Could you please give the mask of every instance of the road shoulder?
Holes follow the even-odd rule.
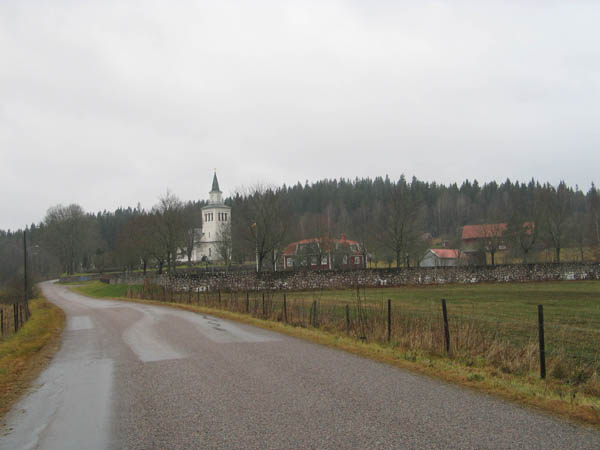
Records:
[[[6,414],[31,386],[34,380],[38,377],[60,347],[60,339],[65,323],[65,313],[58,307],[42,296],[30,301],[31,317],[17,333],[0,342],[0,426],[3,427]]]

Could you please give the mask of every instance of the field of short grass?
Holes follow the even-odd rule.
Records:
[[[600,281],[563,282],[508,284],[446,285],[438,286],[361,289],[359,293],[355,290],[329,290],[287,293],[287,298],[292,301],[318,300],[322,306],[354,304],[359,294],[363,303],[377,310],[385,310],[387,299],[392,299],[392,315],[408,318],[441,317],[441,298],[446,299],[451,332],[454,324],[469,322],[473,326],[518,346],[536,343],[538,336],[538,304],[544,305],[544,325],[547,350],[549,354],[582,361],[589,364],[600,365]]]
[[[88,296],[96,298],[115,298],[124,297],[127,293],[128,286],[124,284],[110,284],[97,281],[92,281],[88,282],[83,282],[65,283],[74,287],[76,291],[81,292]]]

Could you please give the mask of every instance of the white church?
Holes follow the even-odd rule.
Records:
[[[208,261],[212,262],[222,260],[222,254],[223,248],[231,249],[231,233],[226,231],[231,229],[231,207],[224,204],[216,173],[215,171],[213,178],[211,191],[209,193],[209,201],[207,205],[202,208],[202,227],[195,230],[197,238],[192,253],[192,262]],[[229,245],[223,245],[224,238],[229,240]]]

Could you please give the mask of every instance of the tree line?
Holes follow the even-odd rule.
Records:
[[[576,248],[582,260],[587,253],[599,258],[600,238],[600,196],[595,184],[586,192],[562,182],[555,186],[533,180],[525,183],[508,180],[502,183],[469,181],[447,185],[401,177],[395,181],[387,177],[328,180],[278,187],[257,185],[236,193],[224,202],[232,207],[231,228],[222,230],[220,254],[226,265],[257,261],[259,270],[271,270],[279,263],[283,249],[292,241],[313,237],[334,238],[344,233],[351,239],[359,241],[372,260],[399,266],[417,264],[433,241],[444,241],[449,248],[461,248],[461,227],[471,224],[506,224],[503,240],[514,258],[530,263],[537,250],[551,251],[553,261],[560,262],[565,248]],[[149,211],[138,206],[94,213],[85,212],[80,205],[58,205],[50,208],[41,222],[27,227],[31,265],[42,276],[91,270],[174,270],[182,261],[191,262],[192,250],[199,240],[204,200],[184,202],[168,191]],[[22,268],[22,231],[0,231],[0,283],[5,285],[18,276]],[[493,255],[499,246],[491,233],[485,249]]]

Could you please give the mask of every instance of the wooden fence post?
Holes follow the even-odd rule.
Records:
[[[444,325],[444,333],[445,345],[446,353],[450,353],[450,338],[447,312],[446,301],[447,300],[443,299],[441,300],[442,304],[443,319]]]
[[[246,294],[246,298],[245,311],[247,313],[249,313],[249,293],[247,290]]]
[[[263,318],[264,318],[266,314],[265,309],[265,294],[263,290],[262,295],[262,314]]]
[[[15,303],[13,305],[13,311],[14,329],[15,334],[18,330],[18,305],[19,304]]]
[[[539,342],[540,366],[540,378],[545,380],[546,374],[545,351],[544,330],[543,305],[538,305],[538,320]]]
[[[287,302],[286,295],[284,292],[283,299],[283,310],[284,322],[288,323],[287,322]]]
[[[391,299],[388,299],[387,304],[387,337],[388,343],[391,342]]]
[[[346,314],[346,335],[349,335],[350,333],[350,308],[349,304],[346,304],[345,310]]]

